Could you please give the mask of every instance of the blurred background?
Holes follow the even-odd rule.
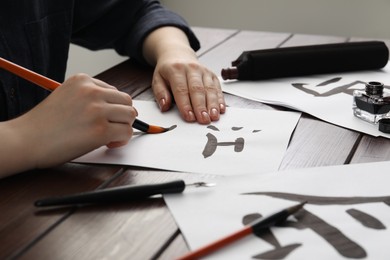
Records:
[[[178,13],[188,21],[191,26],[249,30],[298,33],[303,34],[318,34],[351,37],[358,37],[370,39],[390,39],[390,0],[270,0],[161,0],[161,4]],[[126,59],[109,50],[94,52],[72,45],[69,58],[67,76],[80,72],[88,73],[92,76]]]

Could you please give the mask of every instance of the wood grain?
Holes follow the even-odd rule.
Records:
[[[118,172],[119,167],[101,166],[91,166],[71,164],[68,164],[54,169],[37,171],[31,171],[0,180],[0,206],[2,213],[0,217],[0,259],[4,259],[21,254],[40,238],[49,229],[61,222],[64,217],[68,215],[71,209],[64,209],[53,212],[46,212],[46,214],[34,207],[34,201],[41,198],[95,189],[103,184]]]

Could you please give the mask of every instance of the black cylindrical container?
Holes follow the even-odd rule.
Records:
[[[221,72],[223,79],[255,80],[284,77],[288,77],[318,74],[365,70],[370,70],[383,68],[387,63],[389,56],[389,51],[384,42],[378,41],[366,41],[364,42],[354,42],[291,47],[249,51],[243,52],[238,59],[232,62],[232,68],[224,69]]]

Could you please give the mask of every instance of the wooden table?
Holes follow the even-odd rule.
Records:
[[[31,171],[0,180],[0,259],[167,259],[172,259],[187,252],[188,248],[176,224],[162,198],[155,198],[140,202],[95,206],[40,210],[33,206],[33,202],[39,198],[129,184],[156,183],[180,178],[190,181],[195,178],[194,174],[153,170],[144,168],[103,165],[86,165],[70,163],[51,169]],[[294,133],[279,170],[309,167],[383,161],[390,159],[390,140],[383,138],[376,138],[327,123],[303,114]],[[202,43],[202,47],[198,52],[200,60],[219,75],[221,68],[226,67],[244,50],[303,45],[355,41],[362,40],[341,37],[248,31],[228,30],[205,28],[193,28]],[[154,100],[150,87],[152,71],[139,68],[126,61],[98,75],[97,77],[129,93],[136,99]],[[229,106],[263,109],[284,109],[280,107],[273,107],[226,94],[226,101]]]

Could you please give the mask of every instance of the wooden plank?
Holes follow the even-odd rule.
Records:
[[[147,89],[151,86],[151,82],[152,76],[153,71],[149,68],[142,67],[138,66],[130,60],[127,60],[95,76],[95,77],[110,84],[134,97],[141,93]]]
[[[192,27],[193,30],[199,41],[201,45],[201,47],[197,52],[197,56],[201,56],[206,52],[210,51],[213,48],[238,32],[237,30],[220,29],[212,28],[196,27]]]
[[[284,42],[280,47],[304,46],[309,45],[324,44],[339,43],[347,41],[347,38],[343,37],[333,36],[315,35],[301,34],[294,34],[288,41]]]
[[[188,247],[182,235],[180,233],[171,244],[169,248],[166,250],[158,257],[155,259],[162,260],[169,260],[176,259],[181,256],[187,253],[188,251]]]
[[[23,252],[35,240],[69,213],[69,209],[61,210],[53,212],[44,212],[33,206],[34,201],[41,198],[82,191],[95,189],[113,176],[121,167],[97,166],[90,166],[74,164],[67,164],[63,166],[47,170],[40,170],[27,172],[0,180],[0,207],[3,211],[0,215],[0,259],[6,259]]]
[[[315,119],[307,115],[303,115],[300,120],[294,133],[279,170],[324,166],[345,164],[347,159],[349,156],[360,133],[358,133]]]
[[[22,259],[97,259],[101,258],[112,259],[151,259],[156,253],[177,230],[176,224],[163,200],[158,197],[140,202],[114,203],[107,205],[86,206],[78,209],[43,238],[33,247],[23,255]],[[156,183],[180,179],[186,180],[187,183],[193,182],[199,179],[200,175],[177,172],[157,171],[151,171],[147,169],[132,168],[126,171],[109,185],[115,187],[129,184]]]
[[[350,163],[359,163],[372,162],[389,161],[390,159],[390,139],[385,138],[381,137],[375,137],[364,135]]]
[[[146,200],[142,202],[115,204],[108,206],[95,206],[85,207],[78,210],[40,241],[20,259],[99,259],[103,258],[108,259],[149,259],[153,254],[153,250],[161,246],[162,242],[157,234],[165,232],[165,229],[175,229],[176,225],[169,216],[169,212],[161,198]],[[154,225],[158,222],[162,222],[165,225]]]

